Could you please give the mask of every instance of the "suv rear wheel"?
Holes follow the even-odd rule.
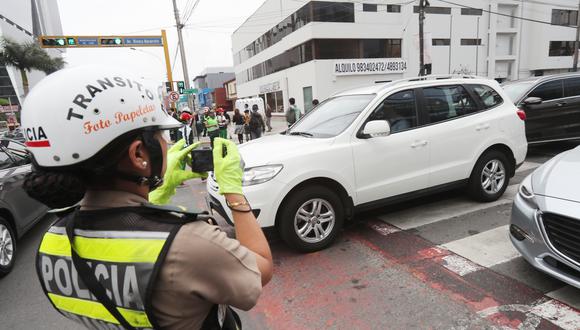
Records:
[[[510,164],[505,154],[499,151],[491,150],[482,155],[475,166],[470,177],[468,187],[470,195],[477,201],[486,202],[494,201],[500,198],[505,191],[509,183],[509,169]]]
[[[0,217],[0,277],[4,276],[10,272],[14,264],[16,245],[16,238],[12,229],[9,223],[4,219]]]
[[[289,245],[295,249],[302,252],[313,252],[323,249],[332,243],[335,239],[343,225],[344,221],[344,211],[340,197],[335,192],[324,186],[314,185],[304,187],[294,192],[285,202],[281,211],[281,216],[278,225],[278,229],[283,240]]]

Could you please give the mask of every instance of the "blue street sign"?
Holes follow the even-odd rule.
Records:
[[[126,37],[124,39],[124,44],[129,45],[157,45],[161,46],[163,45],[161,37],[149,37],[145,38],[141,37],[136,38]]]
[[[98,44],[97,38],[83,38],[79,37],[78,40],[78,45],[83,46],[97,46]]]

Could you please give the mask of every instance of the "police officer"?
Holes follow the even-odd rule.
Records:
[[[214,156],[214,173],[220,189],[232,211],[237,240],[231,239],[216,226],[209,224],[207,215],[187,212],[179,208],[158,205],[167,203],[180,183],[188,179],[208,175],[180,169],[182,162],[187,162],[191,151],[198,143],[185,148],[183,139],[167,151],[166,131],[181,125],[162,110],[157,94],[143,81],[126,72],[100,67],[75,67],[49,75],[30,92],[23,106],[22,121],[28,136],[27,145],[33,159],[34,171],[26,177],[24,187],[29,195],[53,208],[69,207],[44,235],[37,255],[36,266],[42,288],[55,308],[64,316],[93,329],[240,329],[239,319],[230,306],[249,311],[256,303],[262,288],[272,277],[272,258],[268,244],[241,189],[243,171],[239,154],[234,144],[226,140],[216,138]]]

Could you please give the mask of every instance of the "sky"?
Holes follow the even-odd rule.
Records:
[[[176,57],[177,35],[172,0],[101,0],[97,1],[57,0],[64,34],[69,35],[160,35],[162,28],[166,28],[174,80],[183,80],[182,66],[179,53]],[[187,21],[183,33],[190,81],[206,67],[223,66],[233,66],[231,43],[231,33],[241,25],[265,0],[201,0]],[[143,78],[161,81],[166,80],[165,60],[162,47],[142,47],[135,50],[127,48],[104,48],[67,49],[65,59],[69,66],[76,66],[86,64],[98,64],[122,66],[140,73]],[[185,10],[192,7],[196,0],[177,0],[180,16],[184,17]]]

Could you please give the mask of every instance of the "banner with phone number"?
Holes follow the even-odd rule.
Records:
[[[379,58],[375,59],[363,59],[341,60],[334,62],[334,73],[336,76],[353,75],[387,74],[396,73],[402,73],[406,72],[407,68],[406,60],[398,58]]]

